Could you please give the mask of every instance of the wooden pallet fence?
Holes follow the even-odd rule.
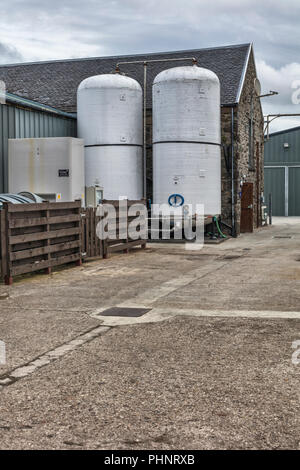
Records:
[[[11,284],[14,276],[41,270],[50,273],[53,267],[72,262],[81,263],[81,201],[73,202],[26,204],[16,204],[4,203],[3,208],[0,212],[1,229],[1,274],[7,284]]]
[[[107,231],[108,237],[103,240],[103,257],[108,258],[111,253],[118,252],[128,253],[129,250],[135,247],[139,246],[144,249],[146,246],[146,241],[147,237],[143,233],[143,238],[135,239],[130,238],[128,231],[128,226],[130,223],[136,216],[129,216],[127,212],[123,214],[120,210],[119,201],[113,200],[103,200],[103,205],[108,204],[114,207],[116,212],[107,216],[108,220],[115,220],[116,230]],[[137,200],[139,201],[128,200],[127,205],[128,211],[134,204],[141,204],[146,205],[146,200]],[[147,219],[146,214],[143,214],[140,230],[146,229]],[[120,231],[127,235],[124,238],[122,233],[120,239]]]
[[[97,208],[88,208],[82,209],[80,201],[64,203],[20,204],[3,203],[3,208],[0,212],[0,274],[7,284],[11,284],[14,276],[41,270],[47,273],[51,272],[52,267],[62,265],[74,261],[79,265],[83,259],[96,258],[107,258],[112,252],[122,252],[127,253],[131,248],[139,246],[146,248],[146,235],[138,239],[131,239],[128,233],[128,226],[135,217],[119,211],[119,201],[105,200],[102,204],[109,204],[116,209],[116,235],[113,230],[105,240],[98,238],[96,233],[97,225],[101,219],[97,214]],[[128,201],[128,210],[135,204],[145,204],[144,200],[138,201]],[[119,238],[119,232],[126,227],[125,237]],[[147,220],[146,214],[141,223],[146,228]]]
[[[4,210],[0,210],[0,237],[1,235],[0,244],[0,275],[3,279],[6,274],[7,265],[6,264],[6,225],[5,212]]]
[[[97,225],[100,220],[100,217],[96,215],[97,209],[95,208],[89,207],[82,210],[81,214],[82,220],[82,255],[85,259],[98,257],[103,258],[103,242],[97,237],[96,233],[96,229]]]

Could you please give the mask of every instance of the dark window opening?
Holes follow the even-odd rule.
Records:
[[[253,170],[254,168],[254,139],[253,126],[253,122],[250,118],[248,121],[248,163],[249,169]]]

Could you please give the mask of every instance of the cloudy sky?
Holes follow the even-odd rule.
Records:
[[[9,0],[0,0],[0,63],[9,63],[44,60],[178,50],[253,42],[258,72],[262,85],[262,91],[277,90],[280,94],[276,97],[263,99],[264,113],[300,113],[300,74],[300,4],[299,0],[168,0],[74,0]],[[274,122],[272,130],[287,128],[300,124],[300,116],[296,118],[280,118]]]

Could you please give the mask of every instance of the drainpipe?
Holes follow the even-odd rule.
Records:
[[[146,199],[147,195],[147,140],[146,142],[147,128],[146,124],[147,116],[147,62],[145,61],[143,65],[144,67],[144,74],[143,95],[143,100],[144,98],[143,107],[143,172],[144,182],[143,186],[144,190],[144,199]]]
[[[231,206],[232,230],[231,234],[234,238],[235,237],[237,236],[236,231],[235,208],[235,194],[234,189],[235,191],[234,184],[234,109],[232,106],[231,111],[231,188],[232,202]]]

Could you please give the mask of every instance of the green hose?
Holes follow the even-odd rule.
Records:
[[[222,238],[227,238],[226,235],[223,234],[220,228],[218,220],[216,216],[214,216],[213,219],[214,223],[215,222],[219,233]]]

